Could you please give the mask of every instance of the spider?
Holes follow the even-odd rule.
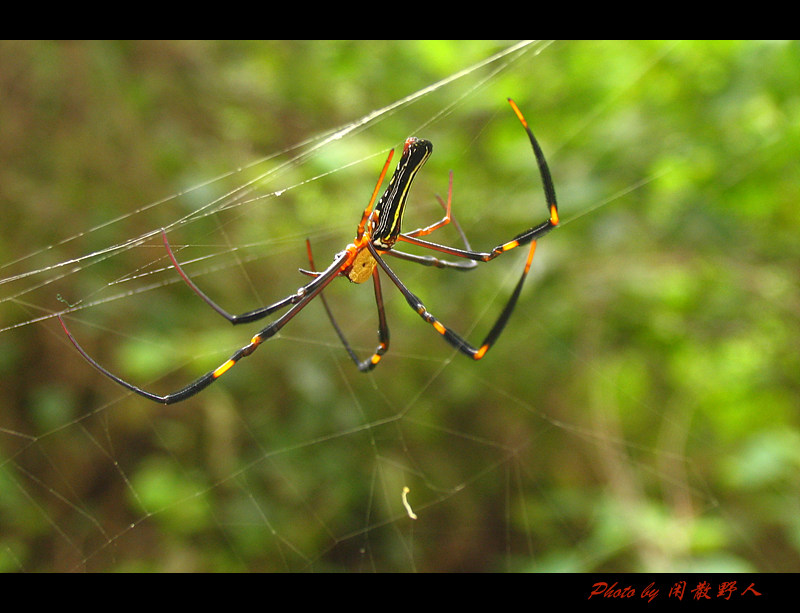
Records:
[[[133,392],[158,403],[171,404],[185,400],[206,388],[279,331],[315,298],[320,296],[330,321],[350,357],[361,372],[367,372],[375,368],[389,347],[389,330],[386,320],[379,271],[383,272],[401,292],[412,309],[446,341],[461,352],[475,360],[482,359],[498,338],[509,320],[531,267],[537,240],[559,224],[555,190],[545,157],[526,120],[513,100],[509,98],[508,102],[528,135],[541,176],[549,218],[487,252],[474,251],[456,220],[451,215],[452,189],[452,171],[450,175],[447,202],[437,197],[445,216],[431,225],[404,233],[400,230],[410,187],[416,175],[432,153],[432,142],[414,137],[406,139],[399,162],[386,190],[375,205],[375,201],[395,150],[389,153],[369,202],[363,213],[353,242],[335,256],[331,264],[322,271],[316,271],[310,243],[305,240],[311,270],[300,269],[301,273],[314,278],[294,293],[273,304],[238,315],[228,313],[201,291],[182,269],[169,244],[165,230],[161,230],[164,245],[175,269],[189,287],[214,310],[234,325],[256,321],[284,308],[291,307],[253,336],[248,344],[239,349],[221,365],[175,392],[162,396],[149,392],[118,377],[99,364],[78,344],[59,313],[58,318],[69,339],[81,355],[95,368],[115,382]],[[408,289],[382,257],[387,255],[423,265],[464,270],[473,269],[479,262],[488,262],[514,248],[531,243],[521,277],[506,304],[480,346],[476,348],[433,316],[418,297]],[[360,360],[337,324],[321,292],[339,275],[359,284],[372,279],[378,314],[378,345],[371,357]],[[464,249],[437,244],[421,238],[452,222],[464,243]],[[461,259],[456,261],[407,253],[393,249],[397,242],[404,242]]]

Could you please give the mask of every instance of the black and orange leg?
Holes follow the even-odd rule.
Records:
[[[496,246],[489,252],[480,252],[455,248],[416,238],[412,238],[401,235],[399,240],[435,251],[449,255],[459,257],[478,262],[488,262],[513,249],[534,242],[555,228],[558,224],[557,209],[553,208],[554,216],[539,225],[520,234],[511,240]]]
[[[332,281],[339,274],[341,266],[348,256],[345,252],[334,258],[333,263],[295,294],[301,297],[287,312],[254,335],[249,343],[237,351],[221,365],[198,378],[178,391],[163,396],[152,393],[128,382],[107,370],[89,355],[78,343],[68,329],[61,315],[56,314],[69,339],[82,356],[96,369],[121,386],[141,396],[162,404],[172,404],[186,399],[203,390],[236,365],[241,359],[250,355],[264,342],[276,334]]]
[[[559,225],[558,207],[554,186],[547,162],[539,144],[529,127],[527,122],[514,101],[509,99],[512,108],[526,131],[534,153],[542,182],[549,219],[519,234],[511,240],[496,246],[490,252],[480,252],[474,251],[469,247],[465,249],[457,249],[418,238],[426,234],[424,230],[399,235],[399,240],[449,255],[475,261],[487,262],[515,248],[535,241]]]
[[[373,269],[372,276],[379,323],[378,334],[378,345],[371,357],[361,361],[354,351],[337,322],[322,291],[319,295],[328,317],[336,333],[348,354],[360,371],[365,372],[373,369],[379,362],[384,354],[388,351],[390,334],[386,318],[378,268]],[[317,274],[312,252],[310,241],[306,239],[307,250],[311,270],[303,273]]]
[[[478,347],[473,346],[461,336],[444,325],[432,314],[428,310],[419,298],[411,292],[380,256],[371,244],[368,247],[382,269],[398,288],[414,311],[425,321],[430,324],[447,342],[460,351],[476,360],[482,359],[498,338],[506,325],[515,307],[531,266],[537,242],[533,241],[531,245],[523,272],[513,292],[496,321],[483,341]]]

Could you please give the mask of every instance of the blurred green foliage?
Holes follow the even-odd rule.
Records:
[[[800,45],[795,42],[552,42],[468,73],[305,155],[327,135],[509,47],[494,41],[55,42],[0,41],[0,386],[0,570],[695,571],[800,571],[799,288]],[[362,375],[350,365],[319,305],[313,304],[275,339],[204,393],[168,409],[131,397],[89,367],[65,340],[53,313],[74,304],[68,323],[90,353],[115,372],[159,392],[171,391],[223,360],[258,328],[234,329],[216,316],[169,271],[158,234],[136,247],[101,253],[164,226],[193,278],[226,308],[239,313],[284,297],[304,282],[306,236],[321,267],[350,240],[388,149],[413,133],[433,140],[435,152],[415,186],[406,228],[422,226],[441,215],[433,195],[446,192],[448,170],[454,170],[454,210],[475,248],[489,248],[545,218],[541,189],[525,134],[504,101],[515,98],[545,150],[559,194],[563,226],[540,242],[529,284],[503,338],[477,365],[452,353],[385,283],[393,347],[373,374]],[[390,263],[440,319],[479,342],[514,283],[525,257],[510,254],[469,275]],[[325,292],[345,330],[362,354],[374,347],[375,314],[371,289],[341,282]],[[400,499],[405,484],[418,521],[408,519]],[[453,228],[442,230],[441,241],[458,244]]]

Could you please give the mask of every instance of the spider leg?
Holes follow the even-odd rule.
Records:
[[[389,153],[383,168],[368,204],[363,213],[356,234],[358,240],[363,236],[367,222],[372,213],[373,205],[378,195],[381,186],[387,172],[394,153],[394,148]]]
[[[205,302],[215,311],[234,325],[253,322],[263,318],[272,313],[293,304],[297,304],[303,297],[301,294],[295,293],[280,301],[268,306],[263,307],[237,315],[229,313],[216,303],[195,284],[181,266],[178,261],[167,239],[166,231],[162,228],[161,232],[163,241],[168,255],[175,269],[187,285]]]
[[[473,251],[467,242],[467,249],[459,249],[420,239],[401,234],[399,240],[422,247],[450,255],[470,260],[464,263],[440,259],[432,256],[413,255],[397,250],[388,251],[384,253],[402,259],[412,261],[421,264],[430,266],[456,268],[464,270],[469,270],[475,267],[478,262],[487,262],[512,249],[535,241],[549,232],[557,226],[551,218],[537,226],[522,233],[510,241],[499,245],[488,252]]]
[[[395,258],[413,262],[419,264],[439,268],[450,268],[463,271],[473,270],[477,265],[477,262],[469,260],[465,261],[453,261],[437,258],[433,256],[427,256],[408,253],[393,249],[392,250],[383,252],[382,255],[389,255]]]
[[[399,240],[422,247],[450,255],[480,262],[487,262],[512,249],[535,241],[557,227],[557,222],[551,218],[537,226],[529,229],[512,239],[495,247],[490,252],[481,252],[470,250],[459,249],[416,238],[400,235]]]
[[[524,270],[511,296],[487,335],[479,347],[474,347],[460,335],[446,327],[434,316],[427,309],[420,299],[407,288],[370,243],[367,247],[380,266],[402,293],[413,310],[418,313],[423,320],[432,325],[437,332],[449,343],[458,350],[476,360],[482,359],[500,335],[508,321],[515,307],[530,269],[535,250],[536,242],[532,241]]]
[[[442,227],[448,224],[452,221],[456,226],[465,242],[468,242],[458,223],[451,215],[453,179],[453,171],[451,170],[449,174],[448,191],[448,196],[446,204],[440,196],[436,195],[437,200],[445,212],[445,216],[437,222],[428,226],[414,230],[410,232],[404,233],[406,236],[415,237],[421,236],[429,234]]]
[[[377,268],[372,271],[373,283],[379,322],[378,335],[379,344],[371,357],[364,360],[360,360],[346,338],[337,322],[322,291],[319,295],[329,319],[336,333],[348,354],[360,371],[366,372],[374,368],[388,349],[390,335],[386,318],[380,280]],[[315,272],[315,268],[310,241],[306,239],[307,248],[311,271],[300,271],[309,274],[321,274]]]
[[[452,170],[449,175],[448,196],[446,204],[437,194],[436,199],[445,211],[445,216],[439,221],[424,228],[418,229],[408,233],[400,234],[400,241],[405,237],[412,238],[426,235],[452,222],[460,236],[467,250],[472,250],[468,240],[459,222],[451,215],[453,176]],[[453,261],[441,259],[431,256],[416,255],[393,249],[385,253],[397,258],[427,266],[431,266],[439,268],[452,268],[463,271],[472,270],[477,266],[477,262],[472,260],[462,261]]]
[[[149,392],[118,377],[99,364],[80,346],[68,329],[60,314],[56,314],[69,339],[83,357],[99,371],[118,384],[137,394],[149,399],[166,405],[182,401],[196,394],[207,387],[234,366],[241,358],[249,356],[263,343],[279,331],[329,284],[338,274],[343,262],[350,256],[347,252],[342,252],[325,271],[297,291],[293,296],[299,297],[295,300],[284,299],[281,304],[293,304],[292,308],[253,336],[250,342],[238,350],[217,368],[208,372],[174,393],[162,396]]]

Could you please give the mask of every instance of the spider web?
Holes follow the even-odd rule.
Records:
[[[761,360],[747,357],[750,337],[735,326],[713,333],[690,318],[690,326],[717,339],[709,344],[718,359],[696,373],[696,346],[676,343],[698,265],[727,261],[695,240],[715,233],[745,241],[744,232],[699,213],[680,194],[695,178],[683,155],[692,143],[653,114],[655,91],[700,92],[701,84],[675,85],[688,49],[680,43],[305,43],[306,61],[292,43],[3,43],[2,55],[20,54],[19,71],[35,74],[14,100],[53,118],[48,184],[5,183],[19,239],[1,259],[3,405],[0,426],[0,558],[3,570],[354,571],[625,571],[798,569],[798,543],[773,548],[740,514],[735,494],[748,490],[746,460],[755,457],[777,474],[764,486],[774,499],[786,501],[785,467],[796,461],[791,428],[782,433],[725,430],[708,415],[720,407],[732,419],[751,404],[721,394],[742,379],[761,377],[784,345],[776,340]],[[388,149],[413,133],[434,141],[434,153],[415,185],[404,228],[423,227],[441,216],[434,194],[446,192],[448,171],[454,170],[454,213],[475,248],[490,248],[548,217],[526,135],[504,100],[512,95],[540,140],[554,176],[563,224],[539,244],[528,284],[507,329],[485,360],[473,364],[437,338],[387,282],[384,286],[392,343],[380,366],[367,376],[354,370],[318,302],[312,303],[273,339],[200,395],[170,407],[157,406],[116,386],[86,364],[67,342],[54,315],[61,312],[86,350],[112,371],[152,392],[169,393],[222,362],[263,324],[230,327],[193,295],[171,267],[159,237],[162,226],[189,276],[230,312],[243,312],[286,297],[304,283],[306,237],[321,266],[351,239]],[[485,334],[516,282],[526,255],[513,252],[469,273],[434,270],[392,260],[390,265],[438,318],[476,343]],[[341,281],[325,291],[343,331],[363,357],[374,348],[377,321],[371,289]],[[743,145],[729,157],[745,175],[761,171],[751,159],[757,150],[781,159],[785,138],[764,136]],[[785,407],[796,382],[766,384],[772,406]],[[775,309],[781,292],[781,270],[754,302]],[[313,83],[296,77],[316,62],[336,70]],[[458,246],[459,237],[451,226],[436,232],[436,241]],[[733,75],[733,49],[711,53]],[[791,543],[797,523],[773,518]],[[83,161],[81,152],[100,147],[106,153]],[[605,62],[612,74],[585,73]],[[59,124],[70,115],[81,133]],[[723,86],[706,96],[722,101]],[[18,109],[21,128],[30,116]],[[107,78],[108,84],[74,85]]]

